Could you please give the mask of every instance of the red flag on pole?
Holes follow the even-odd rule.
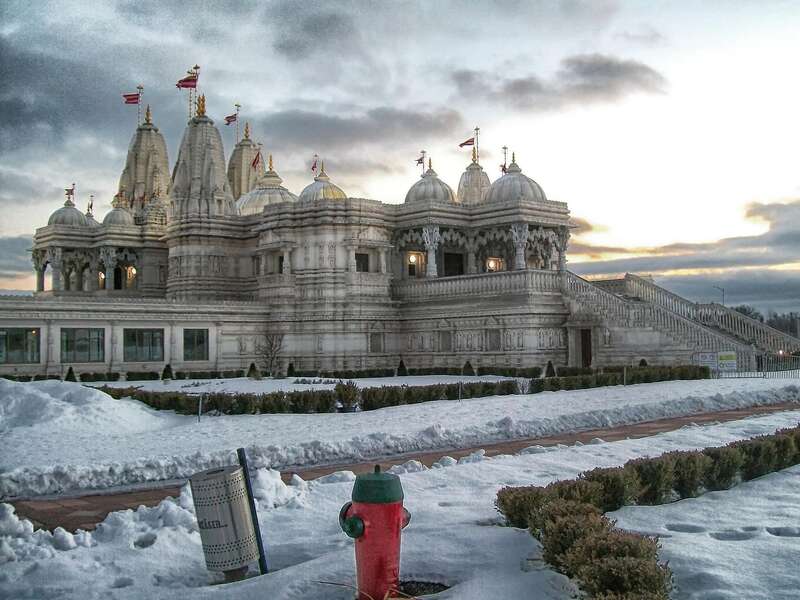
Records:
[[[314,159],[311,168],[312,173],[316,173],[317,169],[317,160],[318,158],[315,154]]]
[[[251,168],[256,169],[259,165],[261,161],[261,154],[260,149],[256,154],[254,158],[251,163]]]
[[[416,160],[416,164],[419,165],[424,165],[424,156],[425,155],[421,156],[417,159]]]
[[[181,79],[176,83],[176,87],[180,89],[195,89],[197,86],[198,79],[197,75],[192,74],[185,77]]]
[[[500,164],[500,169],[503,174],[504,174],[507,172],[507,168],[506,164],[502,164],[501,166]]]
[[[140,93],[138,92],[136,93],[132,93],[122,94],[123,99],[125,104],[140,104]]]
[[[466,146],[473,146],[475,143],[475,139],[476,138],[472,137],[459,144],[459,148]]]
[[[225,119],[225,126],[230,125],[238,121],[238,115],[236,114],[231,114],[233,115],[226,116]]]

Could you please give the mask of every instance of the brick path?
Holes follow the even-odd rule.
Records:
[[[407,454],[378,460],[349,464],[339,464],[297,469],[282,472],[283,480],[288,481],[295,472],[307,481],[341,470],[348,470],[358,473],[371,471],[377,463],[384,469],[414,459],[428,466],[445,456],[460,458],[482,447],[488,456],[503,454],[513,454],[531,445],[573,444],[578,441],[584,443],[599,437],[606,441],[615,441],[630,438],[640,438],[681,428],[687,424],[732,421],[751,416],[798,409],[798,403],[782,403],[727,411],[689,415],[611,428],[604,428],[541,438],[531,438],[491,444],[483,444],[477,447],[455,450],[442,450]],[[79,497],[20,500],[12,503],[15,507],[17,514],[32,521],[37,526],[52,530],[58,525],[72,532],[78,529],[93,530],[110,512],[126,509],[137,509],[140,505],[155,506],[166,497],[179,495],[180,486],[171,486],[113,494],[96,494]]]

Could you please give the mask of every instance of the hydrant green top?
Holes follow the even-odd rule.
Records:
[[[361,474],[356,477],[352,493],[352,501],[364,503],[392,503],[402,501],[404,496],[400,479],[397,475],[381,472],[379,465],[376,465],[373,473]]]

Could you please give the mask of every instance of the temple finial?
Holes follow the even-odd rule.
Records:
[[[149,104],[146,106],[145,119],[145,123],[148,124],[152,124],[152,118],[150,105]]]
[[[512,163],[513,163],[517,162],[515,160],[515,152],[512,152]]]
[[[430,157],[428,160],[428,169],[431,170],[432,170],[432,160]]]
[[[196,116],[200,117],[206,115],[206,103],[204,95],[200,95],[197,100]]]
[[[322,160],[320,166],[320,175],[324,175],[325,173],[324,164],[324,160]]]
[[[268,156],[268,165],[269,171],[273,171],[273,157],[271,153]]]
[[[472,151],[472,161],[473,163],[477,163],[477,152],[475,146],[473,146]]]
[[[249,139],[250,137],[250,133],[249,122],[246,122],[245,124],[244,135],[244,139]]]

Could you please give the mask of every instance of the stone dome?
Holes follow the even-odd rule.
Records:
[[[85,226],[89,225],[85,215],[78,210],[71,199],[68,196],[63,207],[59,208],[49,217],[48,225]]]
[[[296,202],[299,198],[282,186],[282,180],[273,168],[272,156],[270,154],[269,159],[269,170],[258,181],[255,188],[240,197],[237,201],[237,207],[240,215],[244,216],[249,215],[260,214],[263,210],[265,206],[287,202]]]
[[[518,165],[516,164],[514,155],[512,155],[512,162],[507,168],[506,173],[492,184],[485,198],[486,203],[499,203],[524,200],[540,202],[548,201],[542,187],[532,179],[524,175]]]
[[[112,210],[107,214],[103,220],[103,226],[133,226],[135,223],[133,215],[130,211],[122,206],[118,196],[112,202]]]
[[[481,203],[485,198],[491,185],[489,177],[478,162],[475,148],[473,146],[473,154],[472,161],[461,176],[459,181],[457,195],[458,201],[468,205],[473,205]]]
[[[428,170],[421,176],[420,180],[413,184],[407,193],[404,203],[409,203],[425,201],[446,202],[458,202],[450,186],[440,179],[437,174],[432,168],[430,160]]]
[[[347,198],[346,193],[336,185],[331,182],[324,170],[324,162],[322,162],[319,175],[314,178],[314,181],[303,189],[299,197],[299,201],[324,200],[343,200]]]

